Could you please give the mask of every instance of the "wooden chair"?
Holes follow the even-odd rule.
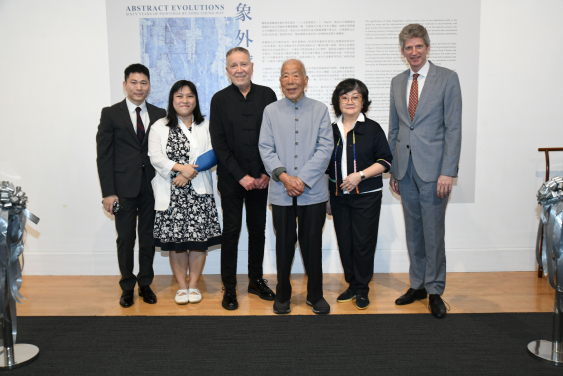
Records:
[[[552,151],[563,151],[563,148],[538,148],[538,151],[542,151],[545,153],[546,167],[545,181],[547,182],[549,179],[550,169],[550,165],[549,152]],[[540,238],[540,257],[541,259],[541,255],[543,243],[543,225],[540,218],[540,225],[542,228],[542,230]],[[538,278],[542,278],[543,274],[543,269],[541,265],[540,264],[538,271]]]

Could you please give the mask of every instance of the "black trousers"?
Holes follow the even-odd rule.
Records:
[[[340,256],[344,272],[345,279],[351,289],[359,293],[369,293],[369,284],[374,274],[374,259],[377,241],[382,195],[382,191],[363,194],[331,196],[330,200],[334,226],[338,243]]]
[[[119,203],[122,208],[115,217],[115,222],[117,233],[117,246],[118,260],[121,276],[120,285],[123,290],[133,290],[137,282],[139,286],[151,285],[154,277],[153,263],[155,252],[155,248],[153,244],[153,235],[155,214],[153,193],[149,189],[149,183],[145,172],[142,173],[141,186],[138,196],[133,198],[127,198],[119,197]],[[133,275],[134,261],[134,248],[137,230],[139,238],[139,272],[137,276]]]
[[[235,288],[237,282],[236,278],[239,240],[242,222],[243,203],[246,208],[246,221],[248,233],[248,275],[251,280],[262,278],[263,274],[263,267],[268,189],[258,189],[247,191],[237,182],[231,179],[219,177],[217,186],[220,193],[223,217],[223,227],[221,251],[221,275],[224,288]]]
[[[314,303],[323,297],[322,282],[322,231],[326,217],[326,202],[298,207],[295,197],[292,206],[282,206],[272,205],[273,219],[274,228],[276,232],[276,257],[278,282],[276,288],[276,300],[283,303],[291,299],[292,291],[290,279],[291,270],[295,252],[295,246],[298,239],[308,278],[307,287],[307,300]],[[298,222],[298,234],[296,232]]]

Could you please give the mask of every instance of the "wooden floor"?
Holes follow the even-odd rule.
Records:
[[[118,284],[119,276],[24,276],[21,292],[27,299],[17,306],[18,316],[110,316],[223,315],[274,315],[272,308],[273,302],[265,301],[246,292],[247,285],[245,275],[238,276],[239,286],[238,290],[239,310],[227,311],[221,307],[222,293],[220,275],[204,275],[198,283],[204,298],[199,304],[175,305],[174,298],[178,286],[173,276],[156,276],[152,286],[158,298],[158,303],[154,305],[145,304],[136,294],[134,305],[129,308],[123,308],[118,304],[121,291]],[[552,312],[554,300],[554,292],[545,278],[538,279],[536,272],[493,272],[489,273],[447,273],[447,288],[443,298],[451,307],[450,313],[540,312]],[[396,306],[393,301],[408,289],[408,274],[375,274],[371,284],[369,296],[372,304],[365,310],[357,310],[353,302],[337,303],[335,298],[348,287],[341,274],[324,274],[324,297],[331,305],[331,314],[382,314],[427,313],[427,299],[405,306]],[[312,315],[311,308],[306,305],[306,276],[293,274],[292,282],[293,290],[291,315]],[[276,276],[264,276],[275,291]]]

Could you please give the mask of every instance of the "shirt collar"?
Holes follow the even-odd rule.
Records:
[[[147,109],[146,105],[146,101],[142,101],[144,102],[139,106],[138,106],[134,104],[127,98],[126,97],[126,102],[128,109],[129,113],[133,113],[135,112],[137,107],[140,107],[142,112],[146,113]]]
[[[424,78],[426,78],[427,77],[430,66],[430,64],[428,60],[427,60],[425,64],[417,73]],[[412,80],[414,72],[410,68],[409,80]]]
[[[293,102],[286,97],[284,95],[284,98],[290,106],[299,108],[302,107],[306,100],[306,94],[304,93],[302,98],[296,103]]]
[[[242,95],[242,94],[238,86],[237,86],[233,83],[231,83],[231,88],[236,92]],[[254,85],[253,84],[251,80],[250,83],[250,90],[247,96],[247,98],[249,94],[253,92]]]
[[[345,138],[347,136],[343,134],[344,130],[343,122],[342,121],[343,115],[340,115],[336,123],[341,133]],[[351,130],[353,130],[356,126],[357,122],[365,122],[365,118],[364,114],[360,112],[354,124],[350,129]]]

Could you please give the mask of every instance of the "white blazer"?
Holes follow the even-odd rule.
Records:
[[[154,123],[151,127],[149,134],[148,147],[148,155],[153,166],[157,172],[152,181],[152,186],[155,198],[155,210],[159,211],[163,211],[168,209],[170,203],[171,189],[171,171],[176,162],[167,158],[166,149],[170,128],[166,125],[168,121],[165,117]],[[211,141],[209,131],[209,122],[205,119],[199,126],[192,122],[192,131],[190,132],[184,124],[179,120],[179,127],[188,139],[190,144],[189,159],[191,164],[197,164],[197,157],[212,149]],[[211,171],[207,170],[198,173],[196,177],[191,180],[193,188],[197,194],[213,194]]]

